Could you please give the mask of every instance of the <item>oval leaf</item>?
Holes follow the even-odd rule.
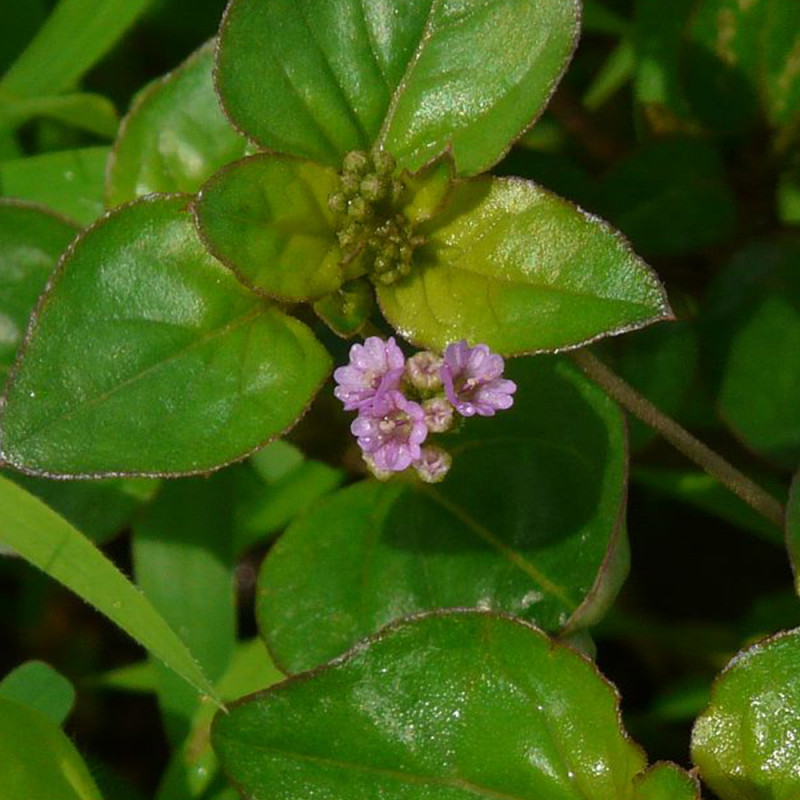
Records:
[[[10,200],[0,199],[0,383],[4,383],[23,337],[34,304],[55,267],[59,257],[77,232],[73,225],[43,209]]]
[[[323,663],[396,618],[439,608],[474,607],[509,612],[552,631],[583,626],[599,617],[616,592],[627,571],[627,541],[623,524],[626,465],[625,432],[620,412],[611,400],[567,362],[543,357],[513,363],[508,373],[519,384],[513,409],[489,420],[472,420],[465,431],[450,438],[453,471],[441,485],[364,482],[342,490],[295,522],[267,556],[260,578],[257,611],[262,632],[277,662],[290,673]]]
[[[220,167],[243,156],[246,148],[246,140],[233,129],[221,110],[214,90],[212,78],[214,41],[200,48],[173,72],[148,87],[139,95],[122,123],[109,163],[107,186],[108,206],[114,206],[153,192],[195,192]]]
[[[457,184],[446,211],[420,230],[430,241],[418,251],[414,272],[403,282],[378,288],[378,298],[384,314],[401,335],[420,346],[442,349],[449,343],[464,338],[472,342],[481,342],[506,355],[550,351],[575,347],[602,336],[631,330],[671,316],[664,290],[651,270],[631,250],[623,238],[604,223],[532,183],[518,179],[484,179]]]
[[[270,154],[255,156],[235,163],[215,175],[203,188],[195,204],[195,212],[199,230],[210,252],[230,267],[245,284],[270,296],[289,301],[316,299],[339,288],[344,274],[339,264],[342,258],[336,236],[336,224],[327,202],[328,196],[338,190],[338,176],[332,169],[290,157]]]
[[[800,793],[800,628],[766,640],[736,656],[715,683],[709,708],[697,719],[692,735],[692,756],[702,778],[722,800],[794,800]]]
[[[473,174],[490,168],[543,109],[570,58],[578,34],[578,0],[513,0],[446,2],[442,0],[406,0],[400,9],[392,0],[271,0],[232,0],[221,27],[217,61],[217,84],[225,109],[237,125],[262,146],[338,167],[345,153],[379,144],[394,154],[401,166],[416,170],[451,145],[459,174]]]
[[[290,680],[231,707],[229,714],[217,715],[211,741],[231,779],[253,800],[314,796],[337,800],[358,800],[385,796],[405,800],[467,800],[477,797],[517,800],[582,797],[586,800],[619,800],[632,797],[632,779],[645,766],[642,754],[621,729],[616,693],[587,660],[520,621],[479,612],[433,615],[393,626],[331,665]]]
[[[83,235],[66,255],[37,312],[37,318],[6,394],[2,426],[2,455],[9,463],[30,473],[69,475],[194,473],[206,471],[244,456],[295,423],[328,373],[329,357],[305,325],[264,303],[239,284],[225,267],[208,255],[197,238],[185,197],[152,196],[110,214]]]
[[[101,800],[101,796],[84,761],[66,734],[53,722],[40,712],[0,696],[0,751],[4,755],[0,761],[0,781],[4,800],[31,800],[35,798],[58,798],[62,800]]]

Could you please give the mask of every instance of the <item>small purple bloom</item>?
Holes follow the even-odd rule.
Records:
[[[378,337],[368,337],[363,344],[354,344],[350,351],[350,363],[335,370],[334,379],[338,384],[334,391],[335,396],[343,402],[346,411],[356,410],[378,398],[388,391],[398,388],[403,377],[405,362],[403,353],[391,337],[386,342]]]
[[[491,352],[487,345],[480,344],[470,348],[465,340],[447,346],[444,355],[444,363],[441,369],[441,375],[447,397],[461,415],[468,417],[477,414],[483,416],[493,416],[497,410],[509,409],[513,403],[512,395],[517,389],[515,382],[501,378],[504,368],[504,362],[501,356]]]
[[[427,436],[428,431],[425,421],[425,413],[420,405],[412,401],[407,400],[401,392],[394,390],[386,390],[372,402],[362,406],[359,415],[351,424],[351,432],[356,436],[360,447],[379,471],[400,472],[406,469],[422,455],[420,446]]]

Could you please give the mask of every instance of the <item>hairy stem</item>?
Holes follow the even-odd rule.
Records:
[[[782,529],[784,524],[785,510],[781,503],[669,417],[664,414],[586,349],[580,349],[569,354],[587,376],[597,383],[626,410],[659,433],[668,442],[767,519]]]

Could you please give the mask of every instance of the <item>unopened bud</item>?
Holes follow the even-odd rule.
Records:
[[[367,176],[359,183],[359,190],[362,196],[371,203],[379,202],[385,198],[387,193],[387,188],[385,182],[376,175],[372,174]]]
[[[447,431],[452,427],[454,416],[454,411],[453,407],[445,397],[435,397],[423,402],[422,407],[425,414],[425,422],[428,429],[431,433],[443,433]]]
[[[362,453],[363,458],[369,472],[379,481],[386,481],[390,479],[394,473],[390,471],[380,469],[375,465],[374,461],[370,455],[366,453]]]
[[[348,215],[354,219],[361,222],[365,221],[370,218],[372,211],[371,205],[361,196],[356,195],[350,202],[348,210]]]
[[[343,171],[351,173],[364,174],[369,170],[371,163],[369,155],[363,151],[351,151],[346,154],[343,161]]]
[[[443,386],[440,373],[443,362],[440,356],[428,351],[422,351],[409,358],[406,363],[406,376],[411,384],[422,391],[436,391]]]
[[[343,192],[336,192],[328,196],[328,206],[331,211],[338,214],[343,214],[347,212],[348,208],[348,203],[347,198]]]
[[[373,161],[374,167],[377,173],[383,175],[389,175],[394,172],[396,166],[396,162],[393,156],[387,152],[382,150],[378,150],[373,153]]]
[[[452,457],[443,448],[433,445],[429,445],[422,448],[421,453],[421,457],[413,465],[421,480],[427,483],[437,483],[442,481],[450,470],[452,463]]]
[[[346,173],[341,176],[340,182],[342,191],[347,198],[353,198],[358,194],[361,181],[358,175]]]

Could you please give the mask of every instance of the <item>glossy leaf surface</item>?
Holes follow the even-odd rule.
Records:
[[[194,207],[200,233],[213,255],[229,266],[244,283],[270,296],[289,301],[315,299],[336,290],[342,282],[341,253],[336,236],[336,224],[327,202],[328,196],[338,189],[338,179],[335,171],[312,162],[279,155],[265,154],[238,161],[215,175],[203,188]]]
[[[220,32],[216,82],[226,110],[238,126],[262,146],[339,167],[345,153],[378,144],[396,156],[400,165],[416,170],[451,145],[459,174],[473,174],[491,167],[542,110],[571,55],[578,28],[578,4],[572,0],[541,0],[537,3],[503,0],[487,4],[474,0],[409,0],[399,7],[390,0],[363,3],[358,0],[282,0],[266,3],[255,0],[236,0],[230,5]]]
[[[0,384],[5,381],[27,327],[32,308],[54,269],[59,257],[77,232],[73,225],[41,208],[33,207],[0,198],[0,332]]]
[[[800,372],[796,368],[796,358],[800,348],[800,247],[794,240],[785,239],[753,245],[739,253],[727,268],[719,274],[709,291],[701,331],[707,374],[716,390],[720,413],[733,430],[750,446],[789,468],[796,468],[800,455]]]
[[[215,699],[215,691],[182,642],[144,596],[95,545],[40,501],[11,482],[0,476],[0,505],[4,510],[0,523],[0,542],[11,547],[22,557],[65,586],[109,618],[198,690]]]
[[[245,155],[246,141],[231,126],[219,107],[212,80],[213,56],[213,42],[209,42],[192,55],[174,71],[141,92],[122,123],[109,166],[107,192],[108,206],[114,206],[152,192],[195,192],[218,168]]]
[[[716,682],[709,707],[695,724],[692,740],[692,756],[702,778],[722,800],[794,800],[800,793],[800,628],[764,641],[737,655]]]
[[[71,683],[62,675],[46,663],[39,661],[29,661],[22,664],[4,677],[0,682],[0,698],[10,700],[40,712],[56,725],[61,725],[72,709],[75,699],[75,691]]]
[[[106,161],[110,150],[105,147],[93,147],[44,154],[0,163],[0,193],[43,205],[83,225],[88,225],[103,214],[104,208],[103,199]]]
[[[617,406],[565,361],[543,357],[512,362],[507,372],[519,385],[513,409],[488,420],[477,420],[444,443],[453,456],[452,472],[439,485],[363,482],[340,491],[298,519],[271,550],[260,575],[258,613],[261,630],[278,665],[292,673],[321,664],[398,617],[440,608],[481,607],[516,614],[549,630],[586,625],[603,612],[627,571],[627,543],[623,526],[626,460],[624,427]]]
[[[413,273],[400,283],[377,290],[383,313],[401,335],[418,345],[442,350],[448,343],[464,338],[473,343],[482,342],[505,355],[539,352],[573,347],[603,335],[634,329],[669,316],[670,312],[663,289],[650,269],[632,253],[623,238],[600,221],[530,182],[510,179],[484,179],[456,185],[446,211],[420,230],[430,240],[418,253]]]
[[[153,197],[112,213],[82,236],[63,263],[38,313],[37,323],[6,395],[5,412],[1,420],[3,454],[9,462],[30,472],[78,475],[112,473],[188,473],[208,470],[244,456],[294,423],[328,372],[328,356],[304,325],[259,300],[238,283],[226,268],[208,255],[198,240],[184,197]]]
[[[233,706],[228,715],[217,715],[211,739],[229,777],[253,800],[321,795],[332,800],[359,800],[383,795],[404,800],[459,800],[477,797],[523,800],[626,800],[633,797],[632,779],[644,766],[643,754],[621,731],[616,694],[586,659],[517,620],[476,612],[431,615],[393,626],[331,665],[286,682]]]
[[[101,800],[101,796],[86,765],[70,740],[54,722],[38,711],[0,696],[0,751],[4,755],[0,761],[0,782],[4,800],[31,800],[35,798],[57,798],[61,800]]]

